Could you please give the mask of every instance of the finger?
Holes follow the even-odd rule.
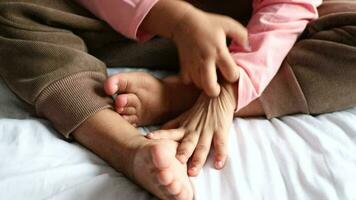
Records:
[[[123,118],[131,124],[137,124],[138,118],[136,115],[122,115],[122,119]]]
[[[222,52],[219,53],[219,57],[217,60],[217,65],[224,78],[228,81],[232,83],[237,81],[239,78],[239,72],[238,67],[230,54],[227,48],[223,48]]]
[[[201,136],[195,150],[191,160],[190,166],[188,170],[188,174],[191,176],[197,176],[199,172],[203,166],[206,161],[207,157],[209,153],[212,141],[212,134],[210,133],[206,133],[202,135]]]
[[[180,54],[179,55],[180,63],[181,67],[180,68],[181,79],[183,83],[187,85],[190,84],[191,84],[192,81],[189,75],[189,66],[190,68],[189,64],[191,64],[184,59],[182,58],[185,57]]]
[[[190,78],[194,84],[197,88],[202,88],[201,78],[201,74],[200,71],[202,67],[205,67],[203,66],[195,66],[199,68],[197,68],[191,71],[190,76]]]
[[[173,129],[178,128],[180,126],[180,122],[184,114],[181,115],[174,119],[169,121],[163,125],[160,129],[162,130]]]
[[[216,169],[222,169],[224,166],[226,162],[228,149],[228,134],[226,131],[222,130],[221,131],[217,131],[214,135],[213,141],[215,153],[214,154],[214,165]]]
[[[209,61],[206,65],[201,71],[201,77],[202,87],[206,94],[211,97],[215,97],[219,95],[220,93],[220,85],[218,84],[216,70],[215,62]]]
[[[223,27],[227,36],[233,40],[235,42],[246,48],[250,47],[249,46],[248,37],[248,33],[246,28],[241,24],[235,20],[231,18],[228,17],[227,20],[228,23],[223,23]]]
[[[192,155],[197,144],[199,139],[199,135],[197,132],[193,131],[186,134],[185,136],[182,140],[177,149],[177,154],[176,158],[183,164],[187,162],[188,160]]]
[[[192,82],[188,73],[182,71],[181,74],[181,79],[183,83],[184,84],[188,85],[192,83]]]
[[[150,133],[148,133],[146,137],[150,139],[167,139],[176,141],[180,141],[184,136],[186,131],[185,129],[172,129],[170,130],[160,130],[154,131]]]

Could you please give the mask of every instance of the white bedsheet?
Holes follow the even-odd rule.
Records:
[[[237,199],[250,200],[282,200],[286,199],[311,200],[356,200],[356,107],[343,111],[314,117],[305,115],[299,115],[270,120],[260,119],[235,119],[230,135],[230,156],[226,167],[221,172],[213,169],[210,160],[206,165],[199,176],[191,179],[196,193],[195,200],[233,200]],[[129,181],[121,174],[115,171],[99,158],[78,144],[66,142],[54,131],[46,120],[34,118],[29,115],[27,107],[22,103],[0,82],[0,200],[21,199],[27,200],[36,199],[127,200],[140,200],[153,199],[153,197]]]

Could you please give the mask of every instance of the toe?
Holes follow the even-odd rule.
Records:
[[[131,93],[135,92],[136,88],[139,88],[140,85],[143,84],[141,80],[146,78],[147,80],[147,77],[151,78],[151,76],[146,73],[138,72],[130,72],[126,73],[121,73],[115,74],[109,77],[104,83],[104,88],[105,92],[109,95],[113,95],[117,93],[119,94],[122,93]]]
[[[180,200],[189,200],[193,199],[193,196],[191,191],[190,190],[190,189],[183,187],[180,193],[176,195],[175,194],[175,199]]]
[[[136,108],[134,107],[125,107],[117,109],[117,112],[122,115],[136,115],[137,111],[136,113]]]
[[[177,144],[169,140],[166,140],[165,143],[158,143],[154,145],[151,149],[151,154],[152,160],[155,166],[156,167],[161,170],[169,168],[171,165],[171,164],[175,158],[175,154],[176,152],[172,150],[175,150],[177,146]]]
[[[117,93],[125,92],[127,90],[128,82],[127,78],[125,75],[125,74],[118,73],[109,77],[104,83],[104,88],[105,92],[109,95],[113,95]]]
[[[123,118],[131,124],[137,124],[138,120],[138,117],[135,115],[122,115]]]
[[[176,196],[180,193],[182,188],[182,184],[177,180],[173,181],[171,184],[170,183],[167,187],[168,192],[172,195]]]
[[[171,184],[173,180],[173,175],[171,171],[167,170],[163,170],[158,173],[158,178],[157,176],[158,181],[161,185],[166,186]]]
[[[137,107],[139,103],[139,99],[138,98],[135,94],[130,93],[128,94],[121,94],[116,97],[115,102],[116,108],[119,109],[125,107],[125,106],[130,107]]]
[[[123,107],[127,105],[128,99],[127,100],[128,96],[127,94],[121,94],[123,95],[118,95],[115,100],[115,104],[117,109],[123,108]]]

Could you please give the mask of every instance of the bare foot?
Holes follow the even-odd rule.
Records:
[[[108,162],[110,165],[130,178],[135,182],[159,198],[164,199],[192,200],[193,196],[193,190],[187,174],[187,165],[180,162],[176,159],[177,143],[171,140],[150,140],[141,135],[140,133],[117,113],[109,109],[105,109],[98,112],[84,122],[77,128],[73,134],[74,138],[86,147]]]
[[[193,105],[200,92],[195,87],[190,85],[188,86],[181,83],[178,77],[170,77],[160,80],[148,73],[140,72],[132,72],[128,73],[122,73],[116,74],[110,77],[105,81],[104,86],[105,90],[108,95],[118,94],[115,99],[115,109],[125,119],[132,124],[137,126],[150,125],[164,122],[178,115]]]
[[[193,199],[193,190],[187,174],[187,165],[180,162],[175,158],[177,146],[177,143],[170,140],[159,140],[161,141],[151,142],[136,151],[133,162],[133,175],[135,180],[145,188],[161,199],[189,200]]]

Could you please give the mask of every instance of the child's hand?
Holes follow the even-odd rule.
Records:
[[[223,77],[230,82],[236,82],[239,77],[238,67],[235,63],[229,52],[226,41],[227,37],[231,38],[234,41],[243,46],[247,46],[247,30],[239,23],[233,19],[225,16],[207,13],[197,9],[191,9],[181,18],[176,27],[172,33],[172,38],[177,46],[179,52],[181,71],[183,82],[187,84],[192,82],[199,88],[203,89],[208,96],[214,97],[219,95],[220,91],[220,87],[217,80],[217,74],[216,65]]]
[[[229,129],[232,123],[234,110],[236,105],[236,98],[235,98],[233,85],[224,83],[222,86],[221,92],[217,98],[210,98],[203,93],[192,108],[175,119],[167,123],[162,127],[169,130],[158,130],[147,135],[148,138],[153,139],[170,139],[181,142],[177,150],[176,158],[185,164],[190,158],[188,173],[191,176],[196,176],[206,161],[209,152],[212,144],[215,150],[214,157],[214,165],[217,169],[221,169],[225,164],[227,157],[227,151]]]

